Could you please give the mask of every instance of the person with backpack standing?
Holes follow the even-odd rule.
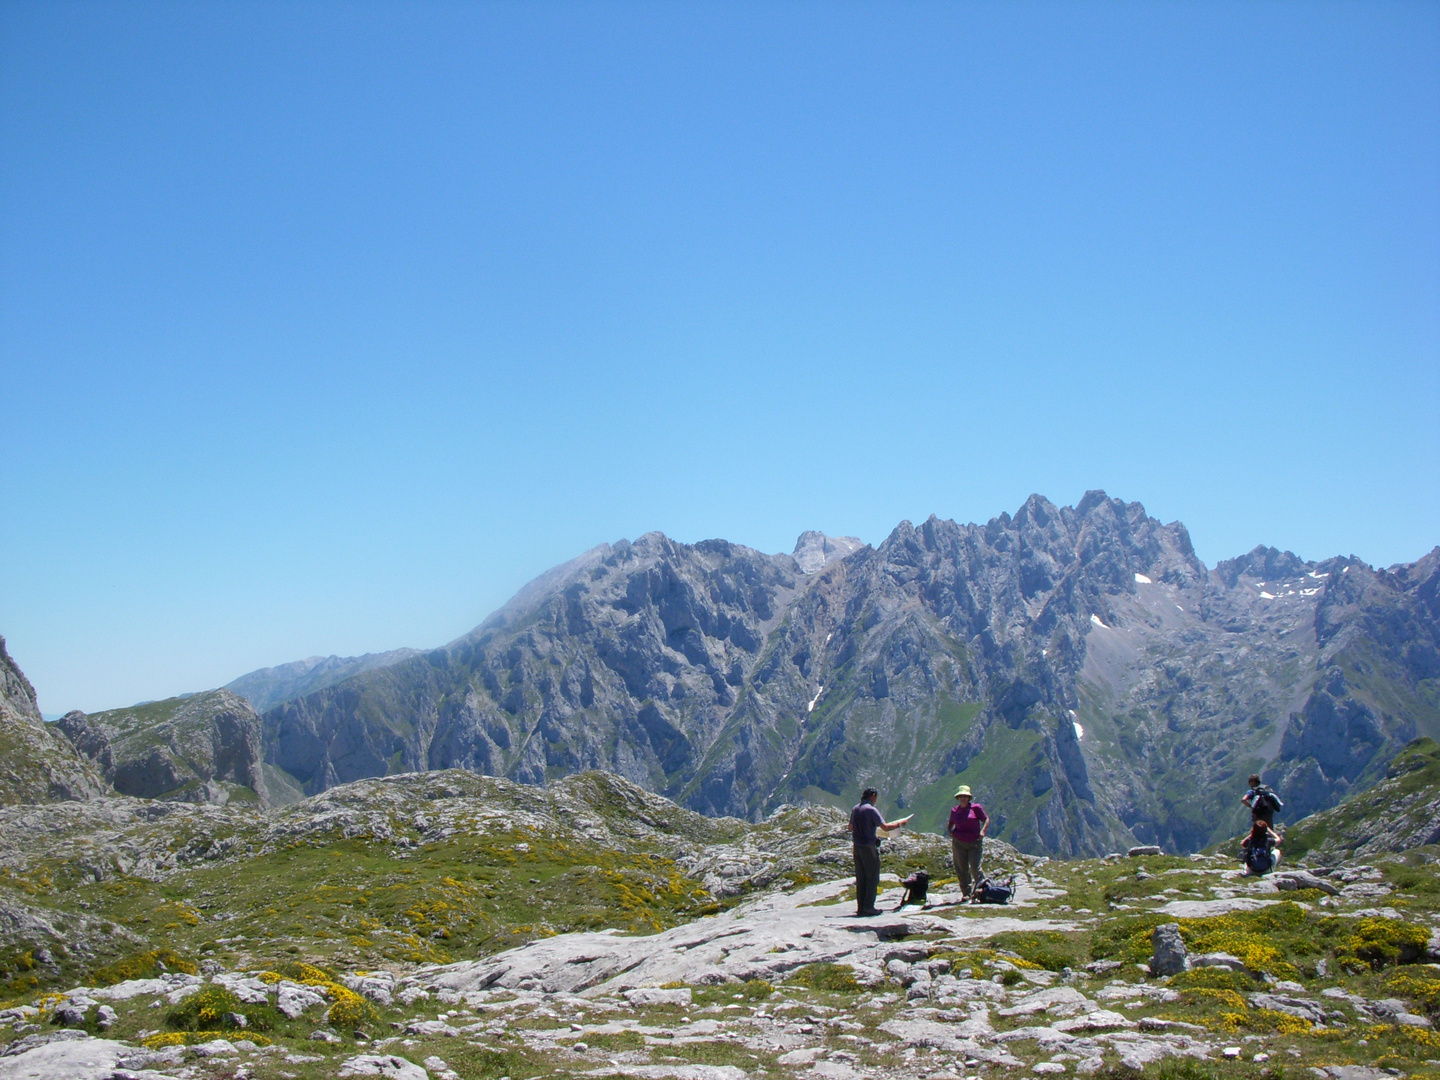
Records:
[[[856,873],[857,916],[870,917],[881,914],[875,906],[880,874],[879,830],[892,830],[903,826],[909,818],[888,823],[876,807],[878,790],[868,786],[862,793],[861,800],[851,811],[848,828],[852,835],[854,864]]]
[[[980,804],[974,803],[970,788],[962,784],[953,795],[957,804],[952,810],[945,830],[951,839],[952,855],[963,899],[970,900],[974,888],[980,884],[983,853],[983,839],[988,826],[988,816]]]
[[[1250,810],[1252,818],[1252,826],[1256,822],[1263,822],[1267,828],[1273,828],[1275,814],[1283,807],[1283,803],[1275,792],[1263,784],[1259,775],[1252,774],[1248,779],[1249,789],[1241,800]]]

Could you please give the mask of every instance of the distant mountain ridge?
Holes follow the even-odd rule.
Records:
[[[298,661],[252,671],[227,683],[223,688],[247,700],[256,710],[262,712],[278,704],[332,685],[357,674],[382,668],[419,654],[419,649],[401,648],[381,653],[368,653],[358,657],[314,656]]]
[[[1440,607],[1435,600],[1440,549],[1411,565],[1377,571],[1352,558],[1313,563],[1265,546],[1209,570],[1196,557],[1184,526],[1150,519],[1141,506],[1091,491],[1072,509],[1033,495],[1018,511],[979,525],[904,522],[877,547],[805,533],[792,555],[769,555],[721,540],[682,545],[658,533],[596,548],[539,578],[469,634],[450,644],[341,681],[274,707],[265,714],[266,759],[309,793],[368,775],[456,766],[533,783],[590,768],[608,769],[707,813],[757,818],[786,801],[845,805],[870,781],[936,828],[956,782],[969,782],[992,808],[996,832],[1029,852],[1091,854],[1138,840],[1193,851],[1235,831],[1245,772],[1261,769],[1284,788],[1297,815],[1327,806],[1376,780],[1398,748],[1417,735],[1440,734],[1434,679],[1440,672]]]

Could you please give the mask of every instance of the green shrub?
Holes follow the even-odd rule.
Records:
[[[796,970],[787,981],[792,984],[816,990],[847,993],[857,992],[860,987],[850,966],[826,962],[806,964]]]
[[[132,954],[111,964],[93,970],[87,978],[88,984],[96,986],[105,986],[136,979],[154,978],[167,971],[194,975],[198,970],[194,963],[169,949],[159,949]]]
[[[1012,951],[1028,963],[1018,966],[1033,966],[1059,972],[1068,967],[1080,967],[1088,956],[1088,949],[1080,938],[1059,932],[1033,931],[1000,933],[991,938],[988,943],[996,949]]]
[[[1367,965],[1374,971],[1389,966],[1412,963],[1425,956],[1429,935],[1426,928],[1395,919],[1377,918],[1363,918],[1356,923],[1348,936],[1336,946],[1336,956],[1343,961],[1350,961],[1349,966]]]
[[[1200,967],[1176,974],[1171,981],[1173,987],[1180,990],[1194,988],[1218,989],[1244,992],[1255,989],[1255,983],[1248,975],[1221,967]]]

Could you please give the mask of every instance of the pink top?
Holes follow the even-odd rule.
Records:
[[[949,820],[949,831],[953,839],[963,842],[972,842],[981,839],[981,829],[988,818],[981,804],[971,802],[969,806],[957,806],[952,809]]]

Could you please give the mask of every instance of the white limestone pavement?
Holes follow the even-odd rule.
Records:
[[[0,1057],[0,1080],[111,1080],[122,1056],[134,1050],[117,1041],[88,1037],[76,1031],[73,1038],[58,1038]],[[23,1044],[23,1040],[9,1048],[13,1051]]]
[[[818,884],[790,894],[776,893],[759,897],[724,913],[649,936],[630,937],[611,931],[564,934],[530,943],[483,960],[422,968],[396,985],[464,993],[492,987],[597,996],[671,983],[714,984],[760,978],[778,982],[804,965],[823,961],[854,966],[862,982],[880,983],[886,961],[918,946],[894,944],[905,936],[938,931],[952,940],[982,939],[1007,930],[1074,930],[1073,923],[995,914],[974,916],[974,909],[909,910],[868,919],[856,918],[847,904],[836,903],[850,883],[841,880]]]

